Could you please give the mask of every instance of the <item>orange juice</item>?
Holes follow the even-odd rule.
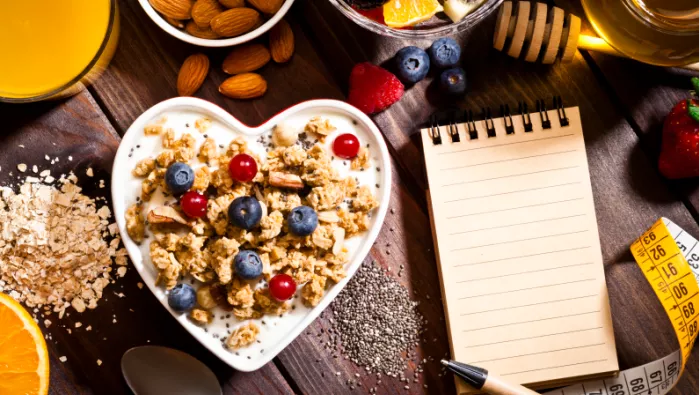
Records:
[[[118,16],[115,0],[0,0],[0,15],[4,16],[0,29],[0,101],[28,101],[74,94],[104,69],[114,53],[118,36]]]

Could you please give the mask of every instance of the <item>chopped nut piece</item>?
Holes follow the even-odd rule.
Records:
[[[304,184],[300,177],[296,175],[287,173],[275,172],[270,172],[269,175],[268,181],[272,186],[291,189],[300,189],[304,188]]]
[[[207,310],[212,309],[218,305],[216,301],[211,294],[211,286],[206,285],[199,288],[196,292],[197,302],[202,308]]]
[[[285,123],[280,123],[273,128],[272,135],[272,143],[277,147],[288,147],[293,145],[297,142],[298,138],[298,134],[296,130],[290,125]]]
[[[334,210],[327,210],[329,211],[324,211],[318,212],[318,217],[319,221],[329,223],[336,223],[340,221],[340,219],[336,211]]]
[[[21,163],[17,165],[17,169],[21,172],[25,172],[27,169],[27,165],[22,163]]]
[[[179,212],[172,207],[168,206],[159,206],[152,210],[148,214],[148,222],[151,224],[168,224],[177,223],[185,225],[191,225],[189,221],[184,218]]]

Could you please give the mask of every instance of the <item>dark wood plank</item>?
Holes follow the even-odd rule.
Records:
[[[293,393],[278,370],[272,363],[255,373],[242,373],[234,371],[196,342],[167,312],[147,289],[141,289],[136,285],[142,280],[131,265],[126,276],[108,287],[97,309],[89,310],[82,314],[68,313],[61,321],[55,315],[47,317],[53,322],[44,332],[51,336],[47,341],[51,359],[51,393],[62,394],[92,393],[96,394],[129,393],[121,374],[120,361],[122,354],[131,347],[148,344],[164,345],[188,352],[212,368],[225,387],[225,393]],[[0,184],[5,185],[18,182],[17,164],[37,165],[40,170],[49,168],[55,176],[73,171],[80,177],[80,185],[88,195],[108,197],[109,179],[113,158],[120,141],[119,137],[89,93],[85,92],[67,100],[26,105],[0,105],[0,113],[5,123],[4,132],[0,138]],[[91,166],[95,172],[95,178],[84,177],[85,169]],[[44,159],[44,155],[60,159],[54,165]],[[98,187],[99,179],[105,179],[107,186],[102,189]],[[61,356],[68,357],[65,363],[58,361]],[[81,328],[75,328],[75,322],[82,322]],[[97,363],[98,358],[104,363],[100,367]],[[117,297],[122,292],[125,298]]]

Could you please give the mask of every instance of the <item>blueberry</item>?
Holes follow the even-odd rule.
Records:
[[[236,274],[243,279],[250,280],[257,278],[262,274],[262,260],[256,252],[249,250],[242,250],[234,257],[234,265]]]
[[[312,234],[318,225],[318,217],[315,211],[311,207],[305,206],[298,206],[291,210],[291,211],[288,215],[287,219],[290,232],[299,236],[306,236]]]
[[[467,84],[465,72],[462,68],[457,67],[443,71],[440,77],[440,86],[443,92],[451,94],[463,94],[466,90]]]
[[[184,163],[180,162],[175,162],[168,167],[165,176],[165,183],[173,195],[180,195],[189,190],[193,184],[194,180],[194,173],[191,167]]]
[[[439,68],[455,67],[459,62],[461,54],[461,48],[453,38],[440,38],[434,42],[429,49],[429,52],[433,65]]]
[[[179,312],[185,312],[190,310],[196,305],[196,292],[189,284],[179,284],[169,291],[168,298],[168,303],[171,308]]]
[[[425,78],[428,73],[430,66],[430,60],[428,54],[423,50],[414,46],[409,46],[403,48],[396,53],[395,58],[397,73],[400,79],[407,83],[415,83]]]
[[[246,230],[250,230],[259,224],[262,217],[262,209],[257,199],[250,196],[242,196],[233,200],[228,209],[229,223]]]

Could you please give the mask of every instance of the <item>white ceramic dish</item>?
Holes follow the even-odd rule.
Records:
[[[217,39],[205,39],[196,37],[189,34],[183,30],[178,29],[167,22],[151,5],[148,0],[139,0],[140,4],[146,13],[158,26],[169,34],[185,42],[196,45],[206,47],[226,47],[238,45],[252,40],[267,32],[269,30],[283,18],[293,4],[294,0],[285,0],[279,11],[259,27],[243,35],[237,37]]]
[[[252,371],[261,367],[273,358],[292,341],[326,308],[354,274],[368,253],[382,226],[389,203],[391,180],[390,162],[387,148],[378,129],[368,117],[354,107],[343,102],[332,100],[316,100],[304,102],[286,110],[257,127],[246,126],[218,106],[197,98],[184,97],[167,100],[152,107],[136,119],[124,136],[114,160],[112,178],[112,197],[116,222],[133,264],[152,293],[191,334],[219,358],[234,368],[243,371]],[[150,260],[147,240],[140,246],[131,241],[126,232],[124,213],[140,193],[141,180],[132,176],[131,171],[136,163],[144,157],[153,156],[162,150],[160,136],[144,136],[144,126],[168,114],[168,127],[189,124],[187,131],[197,139],[198,147],[205,138],[193,126],[195,118],[208,116],[214,123],[205,133],[225,146],[237,135],[241,135],[250,141],[249,148],[255,152],[256,140],[270,132],[272,127],[282,121],[300,129],[312,117],[318,115],[328,118],[339,129],[333,134],[348,132],[355,133],[363,144],[368,144],[373,167],[363,172],[349,170],[349,164],[336,159],[333,164],[343,174],[357,177],[361,185],[376,184],[372,190],[380,205],[372,212],[369,231],[345,241],[351,257],[346,269],[348,276],[341,282],[329,288],[318,306],[311,308],[304,307],[299,298],[292,300],[296,308],[281,317],[264,316],[265,325],[260,325],[261,320],[254,320],[260,329],[259,342],[234,352],[222,347],[221,336],[227,336],[227,330],[231,330],[244,323],[232,317],[225,319],[226,312],[217,308],[215,312],[216,318],[206,331],[189,320],[186,314],[177,313],[169,308],[165,288],[154,285],[157,273]],[[326,145],[332,144],[334,134],[327,138]]]

